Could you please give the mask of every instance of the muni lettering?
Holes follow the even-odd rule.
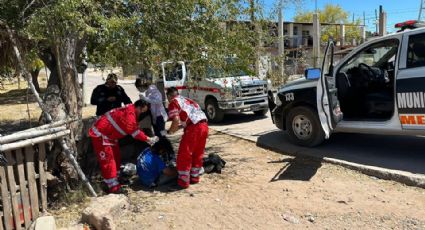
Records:
[[[398,108],[405,109],[410,108],[408,109],[417,108],[425,108],[425,93],[423,92],[407,92],[405,93],[397,93],[397,96]]]

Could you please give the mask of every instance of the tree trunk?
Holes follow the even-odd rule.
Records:
[[[40,88],[38,80],[38,77],[41,69],[37,68],[33,69],[32,68],[31,74],[32,80],[37,92],[41,93],[40,92]]]
[[[45,50],[39,54],[40,59],[42,60],[45,65],[50,71],[50,73],[48,81],[48,85],[47,87],[54,85],[58,86],[60,88],[61,86],[59,78],[58,70],[56,60],[56,58],[52,52],[52,51],[50,48]]]
[[[61,153],[56,160],[66,164],[67,168],[62,167],[63,171],[59,173],[65,180],[67,175],[71,176],[71,179],[75,179],[75,181],[78,181],[78,175],[86,185],[93,197],[97,197],[96,193],[84,174],[74,156],[75,155],[76,145],[75,141],[73,141],[72,130],[71,126],[71,130],[66,132],[71,133],[71,140],[60,137],[58,141],[62,150]],[[12,31],[8,25],[4,23],[0,20],[0,25],[4,26],[9,36],[10,40],[13,45],[13,49],[17,60],[19,65],[19,69],[23,72],[23,74],[27,81],[29,86],[37,101],[44,114],[45,120],[50,124],[53,120],[52,116],[46,107],[39,95],[32,82],[32,78],[23,61],[15,38]],[[67,180],[65,184],[69,185],[70,180]],[[61,67],[60,62],[58,62],[58,66]],[[77,87],[78,85],[78,78],[77,80]],[[64,83],[60,85],[65,86]],[[57,86],[51,88],[58,88]],[[75,74],[74,77],[79,75]],[[57,68],[60,70],[63,68]],[[71,150],[69,147],[67,146],[71,146]],[[62,159],[58,158],[62,156]],[[55,146],[58,147],[57,143]],[[70,141],[71,145],[69,145]]]
[[[50,70],[50,75],[46,92],[43,99],[49,113],[52,115],[53,121],[57,121],[69,118],[80,120],[82,117],[82,94],[78,79],[76,56],[80,54],[80,48],[78,38],[70,36],[65,39],[60,39],[60,43],[53,44],[50,49],[45,50],[39,56]],[[54,171],[57,171],[65,180],[69,181],[78,180],[78,175],[74,168],[59,147],[59,143],[55,143],[51,148],[49,168]],[[77,153],[77,142],[81,139],[82,133],[82,128],[79,122],[70,123],[71,135],[71,139],[66,141],[72,150]]]

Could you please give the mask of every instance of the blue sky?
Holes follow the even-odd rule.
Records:
[[[318,7],[320,8],[329,3],[338,4],[352,15],[354,14],[355,18],[363,18],[363,11],[366,15],[366,24],[368,30],[375,30],[375,9],[379,9],[379,5],[383,5],[385,11],[387,12],[388,18],[387,31],[394,31],[394,25],[399,22],[418,18],[419,10],[420,0],[317,0]],[[286,21],[292,21],[294,15],[296,11],[295,6],[291,5],[285,9],[284,15]],[[315,0],[304,0],[300,7],[304,10],[314,10],[315,6]],[[263,0],[266,9],[271,8],[277,0]]]

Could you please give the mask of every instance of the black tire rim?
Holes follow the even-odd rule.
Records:
[[[207,110],[206,108],[208,116],[210,119],[214,119],[216,115],[216,109],[214,105],[210,104],[207,105]]]

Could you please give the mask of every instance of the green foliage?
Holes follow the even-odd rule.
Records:
[[[359,40],[361,36],[360,34],[360,30],[359,26],[361,23],[360,19],[350,23],[349,17],[349,13],[343,9],[340,5],[326,4],[323,10],[319,10],[319,19],[320,23],[346,24],[345,31],[346,39],[350,40],[354,38]],[[322,30],[322,41],[328,41],[331,36],[335,39],[339,39],[340,36],[339,31],[339,26],[325,26]],[[313,17],[314,11],[303,12],[299,11],[294,18],[294,22],[313,22]]]
[[[260,2],[256,0],[139,0],[50,0],[42,1],[12,0],[0,0],[0,19],[6,22],[32,45],[27,63],[32,63],[38,53],[50,49],[60,55],[66,55],[65,52],[74,49],[78,56],[82,48],[79,44],[87,44],[89,61],[98,64],[118,66],[140,64],[149,69],[156,69],[159,63],[166,60],[177,61],[181,60],[190,61],[192,69],[196,72],[202,72],[209,66],[225,69],[234,68],[241,68],[246,71],[252,71],[252,67],[255,62],[256,44],[260,35],[249,22],[245,24],[244,20],[251,20],[253,15],[261,23],[263,15]],[[223,59],[229,56],[237,56],[236,62],[230,68]],[[249,3],[255,3],[253,9]],[[77,56],[75,62],[79,61]]]
[[[230,28],[223,29],[226,23],[246,16],[247,8],[241,1],[227,0],[200,0],[172,1],[140,0],[138,1],[128,1],[125,9],[132,8],[128,12],[110,18],[98,32],[89,45],[92,62],[116,65],[141,63],[147,68],[154,69],[162,61],[170,60],[175,61],[183,60],[190,61],[195,69],[202,72],[206,65],[224,65],[223,57],[236,54],[245,67],[253,62],[254,52],[252,44],[254,34],[247,24],[237,23]]]

